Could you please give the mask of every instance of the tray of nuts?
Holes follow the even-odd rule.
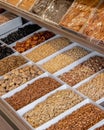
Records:
[[[30,50],[23,53],[23,55],[27,57],[29,59],[38,64],[44,62],[45,60],[46,62],[48,58],[49,59],[53,57],[61,52],[62,52],[67,49],[71,47],[72,45],[70,41],[71,40],[69,40],[66,38],[59,36],[61,35],[56,35],[56,36],[37,46],[32,49],[30,49]]]
[[[14,47],[15,47],[17,42],[22,42],[33,36],[34,34],[39,32],[42,31],[47,30],[44,28],[40,28],[39,30],[35,31],[28,35],[16,41],[9,45],[9,46]]]
[[[36,129],[37,130],[42,130],[42,128],[49,130],[67,130],[71,129],[75,130],[76,129],[83,129],[87,130],[88,129],[103,119],[104,119],[104,113],[103,108],[98,105],[97,105],[90,100],[88,99],[85,100],[77,105],[77,106],[73,108],[68,110],[61,115],[57,116],[55,119],[51,120],[45,124]]]
[[[30,62],[26,64],[21,66],[21,67],[18,68],[13,70],[10,72],[4,75],[2,79],[1,77],[0,83],[1,85],[1,89],[0,93],[1,91],[0,95],[4,97],[8,95],[9,93],[9,96],[12,92],[12,94],[16,92],[17,90],[21,90],[24,85],[24,84],[28,84],[32,79],[36,78],[45,72],[42,71],[44,70],[42,70],[37,66]],[[4,91],[5,92],[2,92],[2,88]]]
[[[65,84],[64,86],[63,86],[48,94],[36,101],[35,101],[29,105],[18,111],[17,111],[19,115],[26,119],[34,128],[35,128],[39,127],[44,124],[48,121],[51,120],[61,114],[67,110],[72,108],[74,107],[84,100],[84,98],[79,95],[78,92],[74,91],[66,86]],[[38,114],[35,114],[36,113]],[[31,116],[32,115],[34,116]]]
[[[88,59],[94,55],[96,54],[92,51],[87,55],[85,56],[71,64],[70,64],[67,66],[61,69],[53,74],[54,76],[58,77],[63,74],[63,73],[68,72],[72,69],[74,68]],[[78,44],[73,43],[72,46],[73,44],[78,45]],[[89,51],[90,51],[90,50],[89,49]]]
[[[70,47],[65,49],[67,50],[63,50],[63,52],[61,52],[50,59],[46,59],[46,61],[38,63],[42,67],[47,71],[53,74],[64,68],[69,65],[70,65],[76,61],[80,60],[82,58],[90,53],[90,52],[89,50],[75,44],[73,46],[73,43],[71,47],[71,45],[67,47]]]
[[[3,100],[4,98],[7,103],[8,101],[8,105],[9,103],[16,111],[21,109],[29,104],[30,104],[36,100],[37,100],[45,95],[46,95],[52,91],[53,91],[61,86],[62,86],[62,84],[54,78],[48,74],[45,73],[41,75],[36,78],[35,78],[27,83],[18,88],[11,92],[6,94],[7,95],[2,96]],[[26,100],[24,100],[24,98],[22,97],[26,96]]]
[[[74,66],[69,66],[64,69],[60,71],[58,72],[60,73],[56,73],[56,76],[66,83],[70,86],[75,88],[83,83],[84,81],[85,80],[91,76],[92,76],[100,71],[104,69],[104,56],[98,53],[94,52],[90,53],[90,55],[88,55],[81,60],[81,62],[77,62],[77,64],[72,65]]]
[[[38,31],[38,32],[33,33],[31,36],[26,37],[26,38],[19,41],[15,43],[16,44],[12,46],[14,49],[20,53],[22,53],[34,47],[47,40],[53,37],[54,36],[56,35],[54,33],[43,28],[43,29]]]
[[[81,93],[89,98],[95,102],[99,103],[100,104],[102,98],[104,98],[104,84],[103,80],[104,76],[104,68],[103,70],[99,72],[92,77],[87,80],[86,81],[86,82],[77,87],[77,90]]]
[[[40,29],[42,28],[36,24],[31,23],[33,22],[29,22],[25,24],[20,26],[17,28],[1,36],[0,35],[0,40],[10,46],[14,45],[12,44],[19,40],[31,34]]]
[[[27,54],[33,55],[35,54],[30,54],[35,52],[33,51],[38,49],[36,48],[38,48],[42,49],[40,48],[45,46],[44,45],[45,43],[45,45],[50,43],[50,41],[54,41],[54,39],[58,39],[56,38],[60,37],[60,35],[56,35],[44,41],[40,44],[36,46],[35,46],[32,48],[22,53],[24,56],[29,55]],[[48,51],[46,48],[43,48],[43,52],[44,51],[46,51],[47,50]],[[42,50],[39,51],[41,51],[42,54]],[[38,56],[38,55],[39,54],[35,55]],[[41,31],[41,30],[40,29],[40,31]],[[49,46],[48,45],[48,47],[49,47]],[[31,60],[31,59],[30,58],[30,60]]]

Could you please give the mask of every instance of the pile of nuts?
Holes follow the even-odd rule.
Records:
[[[7,74],[5,74],[3,79],[0,80],[0,96],[16,88],[30,80],[42,74],[44,72],[37,67],[32,65],[27,65],[29,66],[26,66],[22,68],[15,70],[11,71],[11,73]]]
[[[71,108],[82,101],[83,99],[78,95],[71,90],[67,89],[63,90],[58,91],[50,96],[44,101],[37,105],[31,110],[25,114],[24,113],[24,117],[32,126],[36,128],[37,127],[43,124],[57,116],[62,113]]]
[[[28,35],[41,28],[42,27],[37,26],[39,25],[33,24],[29,24],[25,26],[24,27],[18,28],[18,30],[9,34],[9,35],[3,38],[1,38],[1,42],[2,41],[7,44],[9,44],[7,45],[11,44],[16,41]]]
[[[88,104],[84,106],[74,112],[70,115],[61,120],[57,123],[46,130],[87,130],[94,125],[100,121],[100,120],[104,119],[104,111],[92,104]]]
[[[104,69],[104,58],[99,56],[95,56],[88,59],[88,60],[77,66],[73,69],[68,72],[65,73],[59,76],[59,78],[71,86],[77,85],[76,84],[92,75],[101,70]]]
[[[5,46],[0,46],[0,60],[12,54],[13,53],[15,52],[10,48],[4,45]]]
[[[37,62],[41,60],[54,53],[62,49],[70,44],[70,41],[67,39],[63,37],[59,37],[61,38],[57,38],[50,41],[42,45],[34,50],[27,54],[26,53],[26,57],[30,59],[35,62]]]
[[[83,57],[89,53],[89,51],[85,50],[85,49],[78,46],[74,47],[71,49],[60,54],[48,61],[41,66],[49,72],[52,73],[54,73],[70,64]]]
[[[24,57],[17,55],[19,56],[14,55],[13,56],[7,57],[1,60],[0,61],[0,76],[1,76],[9,72],[14,69],[15,69],[20,66],[26,63],[27,61]]]
[[[55,34],[49,31],[44,31],[36,33],[31,37],[29,38],[25,41],[21,42],[17,42],[16,44],[17,45],[13,47],[14,49],[21,53],[25,52],[26,50],[30,49],[43,42],[49,39],[55,35]]]
[[[104,72],[100,74],[99,74],[93,79],[83,85],[81,85],[78,89],[79,91],[93,100],[96,101],[104,97],[104,80],[103,82],[104,78]]]
[[[25,88],[19,92],[18,92],[12,96],[8,98],[4,99],[16,110],[17,110],[23,107],[37,99],[43,96],[53,90],[59,87],[60,85],[61,87],[61,84],[55,80],[49,77],[45,77],[43,78],[37,79],[36,81],[31,84],[30,84]]]

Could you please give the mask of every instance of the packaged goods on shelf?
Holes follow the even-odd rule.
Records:
[[[60,25],[66,28],[76,31],[80,31],[80,29],[84,26],[91,14],[96,8],[100,1],[98,0],[93,0],[95,1],[91,0],[85,0],[87,1],[83,0],[76,0],[69,9],[65,15],[62,19],[60,23]]]
[[[61,0],[53,0],[46,10],[45,11],[43,15],[43,19],[48,20],[46,21],[51,21],[58,24],[60,21],[62,17],[66,12],[69,7],[70,7],[74,0],[63,0],[65,1]]]
[[[25,88],[22,90],[16,93],[10,97],[6,98],[5,100],[16,110],[17,110],[23,107],[36,100],[48,93],[57,88],[61,86],[61,84],[57,81],[54,79],[50,77],[42,77],[44,78],[40,78],[36,80],[31,84],[27,85],[26,88]],[[26,97],[25,99],[24,101],[24,97]]]
[[[10,33],[9,31],[9,34],[5,37],[1,38],[0,40],[9,45],[10,44],[11,44],[24,37],[36,31],[41,28],[41,27],[36,24],[29,24],[22,27],[20,27],[15,31]]]
[[[43,124],[55,117],[58,116],[58,115],[79,103],[84,99],[78,95],[71,90],[65,89],[66,90],[62,90],[58,91],[50,96],[44,101],[35,106],[33,109],[24,114],[24,118],[34,127],[36,127],[34,128],[38,127]]]
[[[0,81],[1,87],[0,92],[0,96],[1,96],[7,93],[8,92],[9,92],[14,89],[22,85],[30,80],[32,80],[32,79],[37,77],[43,73],[43,71],[34,65],[30,64],[32,65],[27,65],[21,68],[14,70],[13,70],[9,73],[4,75],[2,79]]]
[[[53,39],[49,41],[35,49],[25,55],[25,56],[34,62],[37,62],[47,57],[48,56],[49,56],[58,51],[69,45],[71,42],[71,41],[63,37],[60,37]]]
[[[17,41],[16,46],[13,47],[15,50],[21,53],[22,53],[36,46],[37,45],[38,45],[43,42],[49,39],[55,35],[55,34],[50,31],[46,30],[45,31],[41,31],[33,34],[34,35],[29,38],[26,38],[28,39],[22,42],[18,42]]]
[[[22,0],[20,4],[17,6],[20,8],[28,11],[31,10],[32,6],[35,4],[36,0]]]
[[[71,86],[73,86],[85,79],[94,74],[98,72],[103,69],[104,69],[104,58],[100,56],[94,56],[90,58],[77,66],[73,69],[67,72],[66,72],[59,76],[59,78]]]
[[[84,49],[85,48],[78,47],[80,46],[77,46],[73,47],[73,48],[66,51],[58,55],[46,62],[41,65],[44,69],[51,73],[54,73],[65,67],[70,64],[71,64],[77,60],[83,57],[88,54],[89,54],[89,51]]]
[[[67,116],[66,117],[55,124],[53,125],[49,128],[46,130],[71,130],[69,129],[73,130],[78,129],[76,130],[80,129],[84,129],[86,130],[88,129],[95,124],[101,120],[104,119],[104,111],[92,104],[87,104],[83,106],[82,107],[75,111],[71,114]]]
[[[19,4],[22,0],[7,0],[5,1],[15,6]]]
[[[104,97],[104,81],[103,83],[104,76],[104,72],[101,73],[96,76],[96,77],[84,84],[80,86],[79,87],[77,90],[84,94],[84,95],[89,97],[91,99],[95,101],[96,101]]]
[[[98,40],[102,40],[103,42],[104,38],[104,34],[103,36],[104,32],[104,2],[103,2],[92,16],[89,20],[87,24],[83,30],[83,34],[87,35],[89,38],[94,39],[94,38]]]
[[[37,0],[32,9],[32,12],[40,16],[41,16],[45,13],[44,12],[49,6],[52,1],[53,0]]]

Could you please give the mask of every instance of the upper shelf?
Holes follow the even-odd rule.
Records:
[[[30,12],[25,11],[15,7],[1,0],[0,1],[0,7],[5,9],[16,14],[25,18],[25,19],[30,20],[40,25],[41,26],[45,27],[50,30],[56,33],[60,34],[74,42],[80,43],[81,44],[92,49],[101,53],[104,54],[104,48],[102,48],[102,47],[95,44],[92,44],[90,40],[85,38],[86,37],[83,37],[79,34],[73,31],[65,30],[63,29],[59,26],[57,26],[51,23],[45,21],[36,15]]]

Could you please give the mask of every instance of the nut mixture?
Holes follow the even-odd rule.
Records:
[[[62,113],[68,109],[72,108],[74,106],[79,103],[83,100],[80,96],[76,94],[72,91],[68,89],[64,90],[58,91],[49,97],[43,102],[42,102],[36,106],[31,110],[25,114],[24,113],[24,118],[34,127],[36,128],[37,127],[52,119]]]
[[[63,68],[72,63],[88,54],[89,52],[83,48],[82,48],[78,46],[74,47],[71,49],[60,54],[48,61],[41,66],[49,72],[52,73],[54,73],[59,70]]]
[[[25,10],[29,11],[32,7],[36,1],[37,0],[22,0],[22,2],[17,6]]]
[[[104,1],[93,16],[92,16],[84,30],[83,33],[89,36],[100,40],[104,40],[104,34],[103,36],[104,32]]]
[[[60,85],[61,87],[61,84],[55,80],[49,77],[43,77],[45,78],[41,78],[37,80],[31,84],[30,84],[24,89],[19,92],[18,92],[12,96],[8,98],[4,99],[16,110],[17,110],[23,107],[37,99],[43,96],[53,90],[59,87]]]
[[[100,74],[99,74],[93,79],[83,85],[81,85],[78,89],[79,91],[93,100],[96,101],[104,97],[104,80],[103,82],[104,76],[104,72]]]
[[[99,2],[99,0],[76,0],[76,1],[69,9],[69,10],[65,16],[60,23],[60,25],[64,26],[68,28],[76,31],[80,31],[80,29],[84,26],[88,19],[91,13],[95,8],[98,4]]]
[[[15,52],[10,48],[4,45],[5,46],[0,46],[0,60],[12,54],[13,53]]]
[[[36,33],[31,37],[29,38],[25,41],[21,42],[17,42],[16,44],[17,45],[13,47],[14,49],[21,53],[26,51],[26,50],[30,49],[39,44],[49,39],[55,35],[55,34],[49,31],[44,31]]]
[[[104,119],[104,111],[94,105],[89,103],[89,104],[86,105],[73,112],[72,114],[59,121],[59,122],[54,125],[53,125],[49,128],[46,130],[87,130],[101,120]]]
[[[36,24],[29,24],[27,25],[26,25],[23,27],[18,28],[18,30],[14,32],[11,33],[5,37],[0,39],[0,40],[9,45],[13,43],[14,42],[15,42],[20,39],[28,35],[41,28],[41,27]]]
[[[15,70],[11,71],[11,73],[9,74],[5,74],[3,79],[0,80],[0,96],[16,88],[30,80],[42,74],[44,72],[37,67],[33,65],[29,65],[27,66],[26,66],[22,68]]]
[[[0,61],[0,76],[1,76],[9,72],[14,69],[15,69],[20,66],[26,63],[27,61],[24,57],[20,56],[17,56],[13,55],[14,56],[7,57],[1,60]]]
[[[71,42],[67,39],[62,37],[61,38],[57,38],[50,41],[42,45],[34,50],[27,54],[26,53],[26,57],[35,62],[37,62],[43,59],[52,54],[65,47],[69,45],[70,43]]]
[[[71,86],[73,86],[85,79],[99,71],[103,69],[104,69],[104,58],[99,56],[95,56],[88,59],[88,60],[77,66],[73,69],[68,72],[66,72],[63,74],[59,76],[59,78]]]
[[[104,130],[104,125],[100,127],[95,130]]]

